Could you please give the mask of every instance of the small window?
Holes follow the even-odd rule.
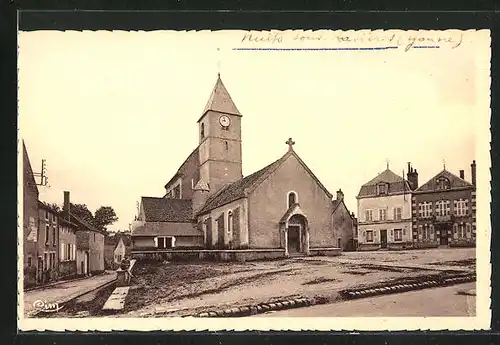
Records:
[[[394,207],[394,220],[401,220],[402,218],[402,209],[400,207],[396,207],[395,209]]]
[[[367,231],[366,232],[366,242],[372,242],[374,241],[373,236],[373,231],[369,230]]]
[[[228,143],[229,142],[225,141],[225,150],[228,151]]]
[[[379,220],[381,221],[385,221],[387,217],[387,210],[385,209],[379,209]]]
[[[94,240],[95,242],[96,240],[96,234],[95,233],[93,234]]]
[[[57,236],[56,235],[56,227],[54,224],[52,232],[52,244],[55,245],[56,245]]]
[[[33,257],[29,256],[28,255],[27,262],[28,267],[32,267],[32,258]]]
[[[395,229],[394,232],[394,241],[402,241],[402,233],[403,233],[402,229]]]
[[[288,195],[288,208],[289,208],[295,204],[297,203],[297,196],[295,192],[289,192]]]
[[[387,193],[387,185],[384,183],[378,185],[378,194],[381,195],[386,195]]]
[[[365,210],[365,221],[369,222],[373,220],[373,214],[372,210]]]
[[[204,123],[201,123],[201,127],[200,134],[201,138],[204,138],[205,136]]]
[[[47,210],[45,212],[45,218],[48,222],[49,218],[49,214]]]
[[[47,223],[46,225],[45,232],[45,244],[48,245],[49,243],[50,231],[50,227]]]

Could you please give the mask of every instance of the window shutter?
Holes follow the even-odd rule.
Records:
[[[422,231],[422,227],[423,229],[422,225],[419,225],[418,232],[418,239],[421,240],[422,240],[423,236]]]
[[[154,245],[157,249],[158,247],[158,239],[156,236],[154,239]]]
[[[64,260],[64,244],[62,243],[60,243],[60,254],[59,252],[60,257],[60,261]]]
[[[458,238],[458,226],[459,225],[455,224],[453,226],[453,238],[456,239]]]
[[[471,231],[471,224],[467,223],[466,226],[466,236],[469,240],[472,236]]]
[[[75,260],[76,258],[76,246],[74,243],[72,246],[73,251],[72,249],[73,255],[72,260]]]
[[[172,242],[171,241],[172,245],[172,249],[173,248],[175,247],[175,243],[176,239],[175,236],[172,236],[171,240]]]

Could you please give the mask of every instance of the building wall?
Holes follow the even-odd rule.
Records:
[[[330,197],[323,191],[293,155],[290,155],[272,174],[251,193],[248,200],[249,238],[249,248],[277,248],[281,247],[279,221],[288,209],[288,192],[294,190],[297,194],[297,200],[308,219],[310,234],[309,239],[310,247],[335,247],[337,241],[333,234],[331,220],[332,202]]]
[[[439,230],[439,222],[435,221],[436,211],[436,202],[443,200],[450,202],[450,225],[444,227],[448,233],[448,242],[450,246],[475,246],[476,228],[475,192],[473,188],[459,190],[451,190],[436,192],[418,193],[414,193],[412,206],[413,224],[412,228],[414,245],[418,248],[435,247],[440,246],[440,237],[443,230]],[[459,199],[468,200],[468,205],[467,214],[464,216],[456,216],[454,213],[454,201]],[[453,228],[453,224],[462,224],[470,224],[470,237],[462,238],[458,236],[458,232]],[[431,202],[431,217],[422,217],[419,213],[419,204],[424,202]],[[432,226],[433,231],[431,239],[424,239],[422,235],[421,230],[425,225]]]
[[[393,195],[358,199],[358,250],[371,250],[380,248],[380,230],[387,230],[387,240],[388,248],[400,247],[408,248],[412,246],[412,239],[411,216],[412,212],[411,203],[411,194]],[[402,228],[402,241],[395,241],[394,230]],[[394,208],[401,208],[401,221],[394,218]],[[386,221],[380,220],[379,209],[386,209]],[[373,242],[367,241],[366,231],[373,231]],[[372,222],[366,219],[366,210],[372,210]]]
[[[42,270],[39,266],[37,273],[37,280],[42,283],[46,283],[52,281],[58,280],[59,248],[59,235],[58,216],[53,212],[40,208],[39,211],[38,242],[37,240],[38,248],[38,256],[42,257],[43,266]]]
[[[90,273],[96,273],[104,271],[104,234],[96,232],[90,232],[89,237],[89,249]]]
[[[59,250],[58,254],[59,258],[59,277],[63,278],[71,276],[75,276],[77,274],[76,267],[76,230],[60,223],[59,230]],[[68,249],[68,243],[71,246]]]
[[[85,254],[86,252],[88,255],[88,250],[77,249],[76,254],[77,276],[78,275],[82,275],[86,274],[85,269],[86,264],[85,263]]]
[[[232,249],[241,249],[248,248],[248,202],[246,198],[242,198],[213,210],[207,215],[200,216],[200,221],[203,222],[202,229],[206,240],[207,237],[207,231],[211,230],[211,238],[210,235],[212,246],[215,248],[224,248],[228,249],[235,238],[238,238],[239,244],[231,245]],[[222,216],[224,219],[222,231],[224,232],[223,237],[223,243],[219,243],[219,231],[220,231],[217,220]],[[229,211],[236,212],[237,209],[238,217],[233,219],[233,227],[230,232],[228,219],[229,217]],[[209,228],[204,222],[210,217],[211,226]]]
[[[175,237],[175,248],[182,248],[203,247],[203,236],[172,236]],[[134,236],[132,238],[133,250],[153,250],[157,249],[155,246],[155,236]]]
[[[353,220],[349,212],[342,202],[333,213],[332,216],[332,225],[334,238],[336,238],[338,243],[340,238],[340,248],[345,251],[350,250],[354,250],[353,236],[354,234],[354,227]]]
[[[178,173],[182,176],[176,181],[172,182],[170,186],[167,186],[166,193],[167,195],[176,185],[180,183],[182,192],[181,199],[192,199],[193,191],[192,187],[196,184],[199,179],[199,162],[198,149],[191,154],[179,169]]]
[[[24,286],[28,287],[36,284],[37,257],[38,217],[38,199],[39,193],[34,179],[32,169],[26,152],[23,155],[23,246]]]

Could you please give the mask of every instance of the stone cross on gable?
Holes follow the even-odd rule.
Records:
[[[289,138],[286,142],[286,143],[289,147],[290,152],[292,150],[293,150],[292,146],[296,143],[291,139],[293,138]]]

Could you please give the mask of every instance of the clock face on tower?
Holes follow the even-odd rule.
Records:
[[[224,115],[222,115],[219,119],[219,121],[221,125],[221,126],[225,127],[229,127],[230,123],[230,118],[228,116]]]

